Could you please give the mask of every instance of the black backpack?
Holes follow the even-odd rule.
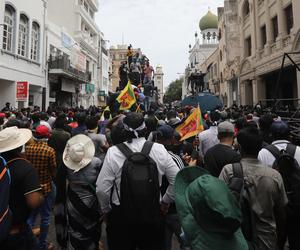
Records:
[[[146,141],[141,152],[132,152],[125,143],[117,144],[117,148],[127,157],[122,168],[120,191],[120,198],[119,196],[121,210],[124,217],[129,223],[155,223],[159,221],[160,209],[160,189],[157,165],[149,156],[149,154],[153,145],[153,142]]]
[[[255,225],[255,216],[251,206],[250,192],[249,191],[250,184],[248,184],[244,178],[242,163],[232,163],[233,171],[233,175],[229,182],[228,186],[234,196],[239,204],[243,217],[241,226],[242,232],[248,244],[249,250],[253,250],[257,249],[257,233]]]
[[[274,145],[270,145],[265,148],[275,157],[275,159],[272,168],[276,169],[281,175],[283,179],[284,184],[288,199],[288,212],[300,218],[299,210],[300,212],[300,170],[298,162],[294,158],[297,146],[289,143],[285,150],[280,150]]]
[[[9,208],[9,207],[10,185],[11,181],[10,173],[5,160],[1,157],[0,158],[0,242],[2,242],[7,236],[11,227],[12,216],[11,212]]]

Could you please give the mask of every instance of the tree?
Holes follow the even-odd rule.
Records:
[[[182,92],[183,78],[179,78],[181,79],[176,79],[175,81],[171,82],[167,89],[165,94],[164,97],[164,103],[170,103],[176,101],[180,101],[182,98]]]

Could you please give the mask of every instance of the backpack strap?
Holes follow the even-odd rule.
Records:
[[[270,144],[271,145],[268,145],[265,149],[269,151],[275,158],[276,159],[278,159],[280,155],[280,152],[278,148],[274,145]]]
[[[143,148],[142,149],[141,153],[147,156],[148,156],[151,150],[154,143],[150,141],[146,141],[144,144]]]
[[[293,144],[289,143],[288,143],[286,148],[286,152],[292,157],[294,157],[296,152],[297,146]]]
[[[122,143],[119,144],[115,146],[123,153],[126,158],[129,158],[133,153],[133,152],[126,144]]]
[[[238,163],[234,163],[232,164],[233,168],[233,176],[241,179],[244,179],[244,177],[242,165],[241,163],[237,162]]]

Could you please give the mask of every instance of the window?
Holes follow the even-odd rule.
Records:
[[[266,30],[266,26],[265,24],[262,28],[261,26],[261,43],[262,47],[264,47],[267,41]]]
[[[10,5],[6,5],[5,8],[4,18],[3,35],[3,49],[12,52],[13,50],[13,44],[14,36],[15,30],[14,32],[15,24],[15,11]]]
[[[28,18],[23,14],[20,15],[19,32],[18,50],[18,54],[25,57],[27,56],[28,37]]]
[[[40,30],[39,25],[35,22],[34,21],[32,25],[31,42],[31,60],[38,61],[39,61],[39,56],[40,38]]]
[[[243,14],[244,19],[245,18],[250,14],[250,10],[249,1],[247,0],[245,0],[244,3],[242,10]]]
[[[288,6],[285,10],[285,14],[287,26],[287,33],[290,34],[290,32],[294,25],[293,14],[293,9],[292,4]]]
[[[223,59],[222,50],[220,50],[220,61],[224,60]]]
[[[251,36],[246,39],[245,40],[245,57],[248,57],[252,55],[252,49]]]
[[[94,13],[90,8],[89,13],[90,17],[93,18],[94,18]]]
[[[276,16],[272,18],[273,35],[273,40],[276,41],[276,39],[278,36],[278,20],[277,16]]]

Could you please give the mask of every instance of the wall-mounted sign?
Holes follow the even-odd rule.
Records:
[[[16,85],[16,101],[27,101],[28,99],[28,94],[29,86],[28,82],[17,82]]]

